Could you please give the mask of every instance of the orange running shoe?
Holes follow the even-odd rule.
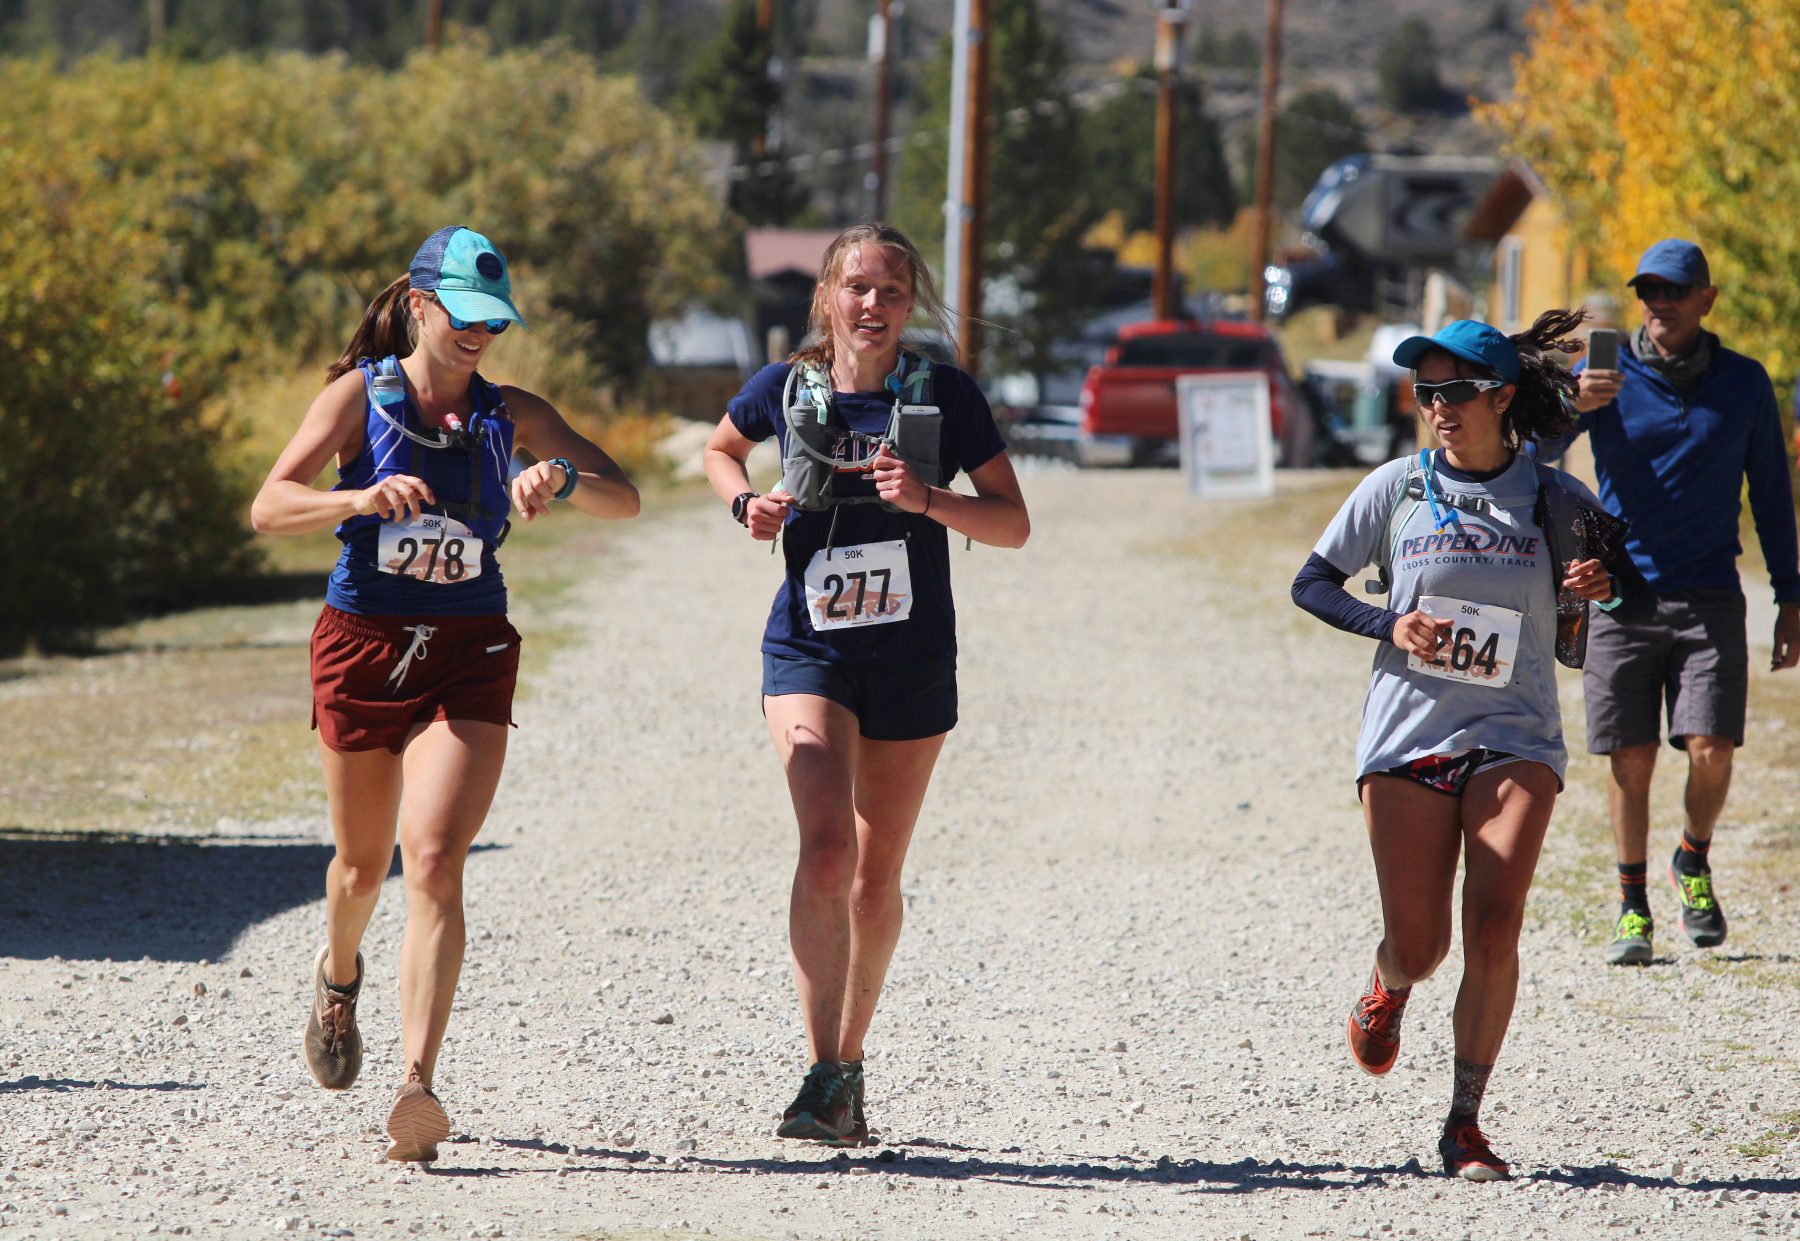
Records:
[[[1353,1009],[1347,1023],[1347,1037],[1353,1059],[1360,1068],[1372,1075],[1384,1075],[1391,1069],[1397,1056],[1402,1016],[1410,994],[1411,986],[1390,990],[1383,986],[1378,970],[1372,970],[1369,988]]]
[[[1471,1181],[1511,1180],[1509,1165],[1493,1153],[1488,1140],[1474,1120],[1448,1126],[1440,1141],[1440,1152],[1448,1175]]]

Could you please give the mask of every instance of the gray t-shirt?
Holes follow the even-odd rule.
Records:
[[[1448,477],[1434,452],[1432,482],[1439,495],[1483,496],[1493,506],[1490,512],[1469,512],[1440,505],[1440,515],[1455,514],[1456,522],[1438,526],[1429,502],[1404,498],[1394,507],[1415,457],[1390,461],[1369,474],[1346,500],[1313,551],[1351,576],[1377,559],[1391,512],[1395,517],[1387,606],[1402,615],[1417,608],[1421,595],[1521,612],[1510,680],[1502,686],[1442,679],[1410,667],[1407,653],[1388,641],[1378,643],[1357,748],[1357,778],[1435,754],[1485,747],[1546,763],[1562,781],[1567,763],[1554,668],[1555,600],[1549,550],[1541,529],[1533,520],[1538,483],[1535,465],[1521,453],[1502,474],[1482,483]],[[1561,485],[1598,508],[1598,502],[1580,481],[1560,474]],[[1494,650],[1478,642],[1462,650],[1462,658],[1491,656]],[[1496,645],[1503,658],[1511,646],[1503,636]]]

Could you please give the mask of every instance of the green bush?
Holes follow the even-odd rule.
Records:
[[[94,630],[143,610],[167,607],[252,567],[239,511],[245,496],[213,463],[219,432],[196,417],[196,402],[176,400],[161,383],[160,342],[141,312],[149,291],[140,280],[153,247],[144,235],[120,231],[92,204],[73,192],[57,168],[0,146],[0,177],[13,245],[0,259],[0,348],[9,360],[0,396],[0,492],[12,498],[8,520],[0,525],[0,654],[15,654],[31,642],[50,650],[81,647]]]
[[[404,270],[420,240],[446,222],[472,225],[497,241],[533,294],[525,314],[583,344],[582,373],[599,389],[629,388],[643,368],[647,324],[717,290],[731,238],[689,132],[645,102],[631,78],[603,76],[590,59],[563,48],[495,54],[473,41],[383,72],[332,57],[90,59],[63,73],[47,59],[3,61],[10,105],[0,112],[0,212],[14,241],[0,256],[0,337],[9,345],[12,377],[0,399],[0,422],[28,447],[0,465],[13,495],[33,497],[0,538],[7,591],[0,650],[107,622],[127,609],[181,598],[210,574],[243,571],[242,486],[224,477],[217,448],[232,436],[232,395],[296,364],[336,355],[368,300]],[[591,408],[613,405],[604,391],[545,394]],[[183,393],[176,399],[157,382],[171,356]],[[198,411],[219,411],[220,426],[203,426]]]

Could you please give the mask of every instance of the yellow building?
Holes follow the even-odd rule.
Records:
[[[1619,327],[1617,299],[1594,288],[1590,254],[1575,239],[1563,210],[1540,180],[1523,163],[1515,160],[1497,177],[1464,231],[1471,240],[1490,243],[1494,246],[1485,320],[1506,334],[1524,330],[1544,310],[1585,305],[1591,316],[1587,326]],[[1591,484],[1593,480],[1591,457],[1585,436],[1570,451],[1562,466]]]
[[[1488,297],[1488,321],[1505,333],[1520,331],[1544,310],[1587,303],[1593,291],[1588,251],[1575,241],[1565,215],[1542,182],[1522,163],[1515,161],[1500,173],[1468,224],[1466,234],[1472,240],[1490,243],[1494,248]],[[1596,316],[1593,326],[1616,326]],[[1603,309],[1590,303],[1590,311]]]

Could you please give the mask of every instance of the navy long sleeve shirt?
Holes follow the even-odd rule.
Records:
[[[1653,591],[1660,596],[1696,589],[1737,588],[1741,499],[1745,480],[1757,532],[1777,601],[1800,601],[1800,542],[1797,538],[1789,469],[1774,390],[1765,369],[1754,360],[1720,347],[1707,371],[1690,387],[1682,391],[1626,350],[1621,351],[1622,390],[1612,403],[1579,416],[1575,432],[1539,447],[1541,458],[1555,461],[1582,430],[1591,435],[1600,500],[1630,524],[1627,550]]]

